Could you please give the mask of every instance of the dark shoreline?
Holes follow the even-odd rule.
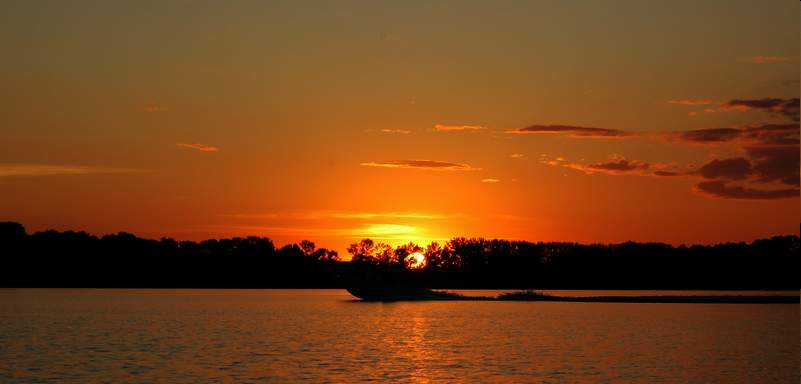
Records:
[[[521,298],[495,299],[498,301],[530,301],[553,302],[604,303],[678,303],[691,304],[695,303],[702,304],[799,304],[801,299],[797,296],[783,296],[779,295],[767,296],[736,296],[731,296],[598,296],[576,297],[553,296],[536,299],[527,299]]]
[[[432,301],[458,301],[539,302],[607,303],[656,303],[705,304],[801,304],[801,296],[796,295],[666,295],[620,296],[564,296],[550,295],[534,291],[523,291],[503,293],[497,296],[465,296],[458,293],[443,291],[426,290],[417,294],[395,295],[381,297],[361,298],[367,302]]]

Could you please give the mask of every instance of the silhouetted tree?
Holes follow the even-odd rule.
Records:
[[[168,237],[157,240],[142,239],[125,232],[98,237],[84,232],[47,230],[28,235],[21,223],[0,222],[0,285],[10,287],[28,286],[155,287],[343,287],[353,280],[447,288],[547,288],[616,289],[798,289],[799,236],[779,236],[754,241],[711,245],[673,246],[661,243],[582,244],[559,242],[546,243],[476,238],[454,238],[444,244],[431,243],[425,249],[411,242],[395,247],[365,239],[350,245],[351,262],[342,262],[335,251],[317,247],[309,239],[277,248],[269,238],[251,236],[199,241],[177,241]],[[424,268],[410,269],[410,254],[422,252],[427,260]]]

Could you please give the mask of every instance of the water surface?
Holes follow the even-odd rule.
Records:
[[[799,305],[573,303],[525,302],[432,302],[368,303],[356,301],[343,290],[236,290],[0,289],[0,382],[299,382],[401,381],[406,382],[654,382],[799,383]],[[583,291],[589,295],[610,295],[600,291]],[[500,291],[481,291],[495,296]]]

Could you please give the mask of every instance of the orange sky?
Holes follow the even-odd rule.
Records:
[[[336,2],[194,2],[91,3],[87,2],[11,2],[0,16],[0,37],[4,50],[0,71],[0,220],[20,221],[30,230],[83,229],[98,234],[127,230],[141,236],[195,239],[249,235],[268,236],[280,244],[307,238],[337,250],[364,236],[396,244],[410,240],[423,243],[463,235],[544,241],[615,242],[628,240],[703,243],[746,240],[799,231],[799,3],[738,1],[494,2]]]

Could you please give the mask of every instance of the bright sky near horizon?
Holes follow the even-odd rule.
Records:
[[[396,2],[250,1],[8,1],[0,14],[0,84],[0,220],[20,221],[29,231],[79,229],[98,234],[126,231],[145,237],[191,239],[253,235],[270,237],[280,244],[306,239],[343,252],[347,244],[365,236],[396,244],[410,240],[422,243],[458,236],[581,242],[661,241],[677,244],[749,240],[799,231],[799,64],[801,45],[801,8],[796,1],[727,1],[401,1]]]

